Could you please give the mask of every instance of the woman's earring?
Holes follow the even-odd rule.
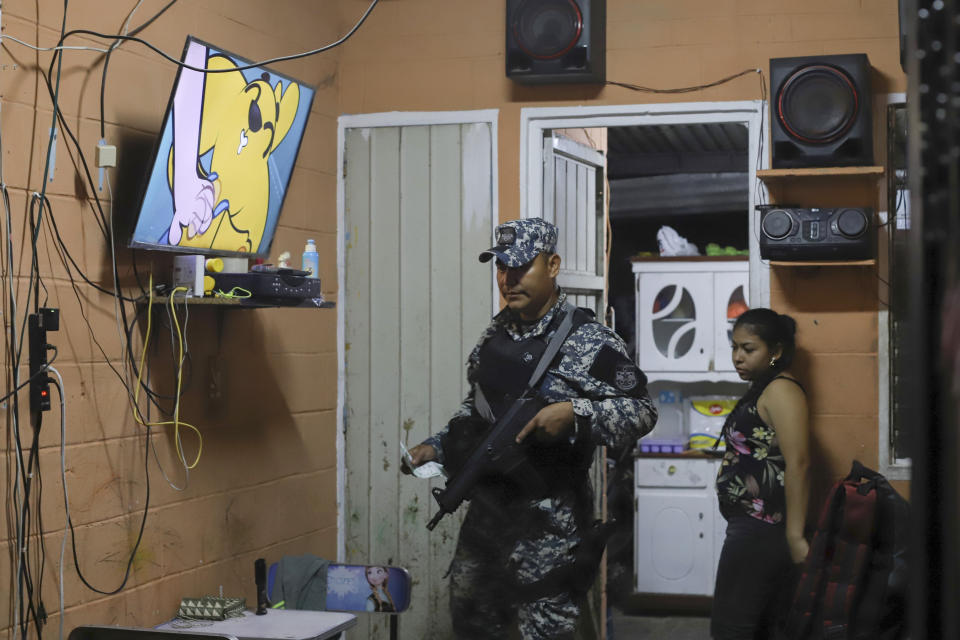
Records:
[[[769,364],[770,368],[774,368],[776,365],[776,359],[773,357],[771,357]]]

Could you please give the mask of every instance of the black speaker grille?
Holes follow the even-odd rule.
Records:
[[[840,213],[837,220],[838,229],[840,233],[849,238],[855,238],[865,233],[867,229],[868,221],[863,211],[856,209],[847,209]]]
[[[860,105],[858,91],[851,79],[842,71],[829,65],[812,65],[795,70],[781,85],[777,98],[777,118],[789,135],[804,142],[814,144],[829,144],[846,134],[855,122]]]
[[[510,26],[519,47],[532,58],[546,60],[558,58],[566,54],[577,44],[583,29],[583,19],[579,7],[574,0],[527,0],[518,5],[510,19]]]
[[[785,211],[777,209],[769,212],[763,219],[761,226],[764,234],[771,238],[777,239],[781,239],[787,236],[791,232],[793,225],[793,219],[791,215]]]

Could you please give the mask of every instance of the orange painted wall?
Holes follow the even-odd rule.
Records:
[[[192,307],[189,319],[191,370],[181,413],[204,432],[203,455],[184,493],[171,489],[151,460],[151,504],[145,535],[126,589],[116,596],[102,596],[82,587],[69,561],[66,570],[67,628],[86,622],[149,626],[172,615],[181,596],[223,592],[253,599],[252,559],[308,550],[330,557],[335,553],[336,525],[335,485],[336,314],[289,310],[222,312]],[[336,298],[336,127],[339,114],[403,110],[499,109],[500,212],[504,220],[518,215],[519,117],[522,106],[669,102],[671,96],[640,94],[617,88],[570,86],[522,87],[504,78],[504,3],[500,0],[382,0],[366,24],[342,49],[276,67],[319,88],[274,247],[298,254],[306,236],[318,238],[325,290]],[[766,68],[769,57],[863,51],[871,57],[876,92],[903,91],[905,84],[898,67],[896,2],[875,0],[608,0],[608,78],[663,88],[705,83],[750,67]],[[126,554],[135,538],[144,498],[144,431],[133,422],[123,387],[104,361],[119,366],[123,360],[110,297],[81,286],[82,303],[106,358],[93,341],[48,233],[44,230],[38,251],[51,306],[62,308],[62,330],[53,336],[69,402],[67,449],[71,507],[85,577],[106,591],[120,585]],[[811,384],[822,476],[838,475],[853,455],[876,459],[876,301],[861,294],[873,277],[869,270],[837,276],[774,272],[771,291],[777,306],[800,315],[802,344],[811,354],[804,376]],[[176,57],[188,33],[254,59],[306,49],[335,40],[363,13],[368,0],[307,3],[290,0],[198,0],[178,3],[142,35]],[[4,181],[9,187],[15,229],[15,270],[2,279],[25,296],[27,260],[21,247],[30,194],[39,188],[52,106],[38,75],[50,58],[7,42],[0,54]],[[176,70],[138,45],[126,44],[113,55],[107,87],[107,138],[118,145],[121,168],[127,151],[153,144]],[[78,162],[61,135],[55,178],[47,190],[68,248],[93,281],[110,286],[108,248],[92,223],[90,193],[77,178]],[[100,58],[93,52],[67,52],[60,105],[90,157],[98,138]],[[47,611],[56,611],[54,558],[64,522],[58,475],[56,414],[48,414],[41,436],[44,489],[41,505],[48,559],[43,591]],[[55,44],[61,16],[61,3],[14,0],[2,3],[3,34],[47,46]],[[116,33],[133,5],[76,0],[69,4],[69,25]],[[3,459],[7,503],[0,532],[0,591],[12,592],[10,491],[13,468],[8,441]],[[681,96],[684,101],[760,98],[757,77],[746,77],[721,87]],[[173,390],[168,329],[159,329],[152,378],[163,392]],[[166,472],[181,484],[170,433],[156,429],[153,439]],[[139,272],[166,273],[169,257],[140,254]],[[120,249],[121,279],[128,294],[136,291],[129,252]],[[0,629],[12,624],[12,595],[0,600]],[[118,194],[140,177],[133,168],[114,177]],[[146,0],[132,21],[135,26],[166,2]],[[132,215],[118,195],[118,218]],[[195,450],[191,434],[183,433],[188,451]]]
[[[115,596],[100,595],[81,585],[68,548],[65,570],[66,631],[81,623],[152,625],[174,616],[181,596],[223,593],[255,602],[253,559],[276,560],[285,553],[336,554],[336,311],[299,310],[212,310],[178,305],[180,322],[186,324],[190,357],[186,365],[181,416],[203,432],[203,454],[187,480],[182,465],[178,467],[171,429],[155,428],[151,439],[165,471],[182,492],[168,485],[150,453],[150,508],[143,537],[125,589]],[[79,283],[80,300],[94,332],[89,331],[47,228],[39,240],[39,261],[49,305],[62,309],[61,329],[48,337],[59,349],[55,365],[63,374],[67,399],[67,473],[76,543],[84,576],[97,588],[108,592],[120,586],[146,501],[145,430],[134,422],[124,386],[107,365],[122,368],[122,350],[111,297]],[[324,2],[325,12],[294,0],[193,0],[176,4],[140,35],[178,59],[188,34],[254,59],[305,50],[336,39],[344,30],[334,4]],[[322,275],[328,295],[336,296],[335,135],[339,104],[337,77],[339,51],[274,67],[318,88],[274,248],[292,251],[297,265],[306,237],[318,239]],[[14,227],[14,274],[6,273],[6,239],[3,243],[3,318],[9,324],[8,285],[13,285],[25,309],[29,260],[23,232],[30,193],[40,189],[52,103],[37,73],[51,58],[6,40],[0,55],[3,180],[9,189]],[[106,138],[118,147],[119,169],[111,174],[118,222],[134,213],[119,194],[136,190],[147,169],[134,150],[153,147],[177,68],[138,44],[127,43],[112,55],[106,89]],[[61,130],[56,156],[55,179],[46,186],[53,214],[70,252],[93,282],[111,288],[109,246],[93,222],[91,190],[78,178],[78,156]],[[57,565],[65,518],[59,476],[59,418],[56,400],[41,429],[42,512],[46,560],[41,599],[51,616],[45,634],[57,634]],[[59,103],[91,164],[99,133],[99,94],[102,57],[95,52],[67,51],[64,60]],[[2,5],[2,34],[45,46],[56,45],[64,3],[11,0]],[[0,631],[12,638],[14,569],[12,491],[15,466],[9,439],[5,439],[3,460],[5,504],[0,531]],[[70,1],[67,26],[117,34],[136,2]],[[155,315],[150,382],[164,394],[174,392],[170,330],[163,310]],[[157,281],[169,281],[169,255],[138,252],[137,267],[144,278],[152,271]],[[121,280],[128,296],[138,292],[125,237],[118,242]],[[136,27],[166,4],[166,0],[145,0],[130,23]],[[189,429],[180,429],[189,460],[196,454],[197,441]],[[142,314],[132,345],[138,356],[145,325]],[[69,45],[97,45],[91,37],[73,37]],[[30,434],[25,408],[22,412],[25,447]]]
[[[566,105],[603,105],[759,99],[762,91],[757,76],[752,74],[710,89],[676,95],[640,93],[614,86],[554,85],[533,87],[516,84],[504,76],[505,2],[461,0],[386,0],[343,51],[340,81],[340,108],[346,113],[415,110],[499,109],[499,174],[501,219],[519,216],[519,169],[520,109]],[[607,0],[607,79],[662,89],[705,84],[753,67],[768,71],[770,58],[864,52],[874,68],[872,79],[874,94],[905,91],[906,81],[899,64],[897,3],[892,1],[842,0]],[[872,268],[808,271],[774,269],[771,278],[771,305],[798,318],[801,355],[798,371],[808,384],[813,415],[815,477],[811,511],[815,512],[828,485],[847,472],[854,457],[876,467],[878,451],[877,420],[877,270]],[[821,185],[830,192],[825,195],[876,207],[876,184],[845,183]],[[358,15],[366,5],[365,0],[339,0],[344,16]],[[799,202],[809,201],[809,192],[804,192]]]

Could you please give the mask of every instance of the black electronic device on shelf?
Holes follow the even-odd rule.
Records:
[[[761,258],[775,260],[863,260],[875,258],[875,240],[876,232],[872,209],[859,207],[815,208],[784,207],[776,205],[763,205],[758,208],[761,213],[759,242]]]
[[[321,282],[319,278],[308,277],[301,271],[281,268],[274,271],[253,271],[241,273],[207,273],[215,279],[214,291],[230,292],[234,287],[249,291],[251,298],[286,299],[292,300],[318,298],[322,297]]]
[[[871,105],[871,67],[866,54],[847,54],[770,59],[772,167],[777,168],[793,168],[873,165],[873,135]]]

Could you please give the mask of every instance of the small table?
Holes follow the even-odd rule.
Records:
[[[234,635],[240,640],[322,640],[334,637],[338,633],[357,624],[356,615],[341,612],[269,609],[267,614],[258,616],[251,610],[245,611],[243,617],[235,617],[220,621],[195,621],[173,620],[158,626],[156,629],[171,632],[201,632]]]

